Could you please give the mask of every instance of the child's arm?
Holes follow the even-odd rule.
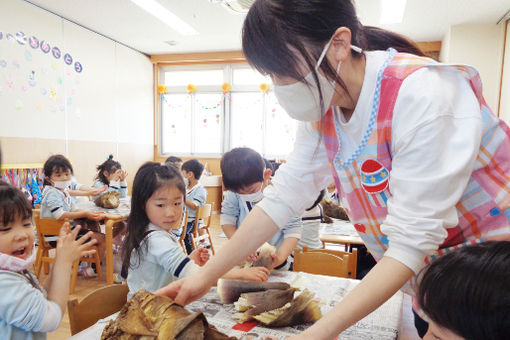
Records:
[[[79,190],[68,190],[69,194],[72,196],[96,196],[102,193],[106,190],[108,186],[104,184],[104,186],[98,188],[94,188],[85,186],[81,186]]]
[[[105,214],[104,212],[100,212],[83,210],[77,210],[79,211],[65,212],[59,216],[58,220],[63,220],[68,219],[73,220],[71,219],[86,218],[93,220],[98,221],[105,219]]]
[[[186,200],[185,203],[187,207],[193,210],[195,210],[200,206],[194,202],[196,201],[190,200]]]
[[[223,276],[222,278],[234,280],[239,280],[258,281],[262,282],[267,280],[270,273],[268,269],[264,267],[251,267],[247,268],[232,269]]]
[[[233,235],[235,233],[236,229],[235,225],[229,224],[225,224],[227,225],[221,225],[221,227],[227,238],[230,239]]]
[[[61,309],[63,315],[65,311],[69,294],[71,271],[73,263],[78,260],[83,256],[94,254],[95,250],[89,248],[96,243],[96,239],[86,243],[92,234],[92,232],[87,233],[77,240],[75,239],[81,227],[77,227],[70,233],[66,233],[69,229],[69,224],[65,223],[61,230],[59,237],[57,240],[56,255],[52,270],[51,277],[48,286],[48,300],[56,302]]]
[[[192,197],[190,198],[192,199],[186,199],[186,203],[185,201],[186,206],[190,209],[195,210],[199,207],[204,205],[206,201],[207,197],[207,193],[206,189],[202,186],[199,186],[194,192]]]
[[[271,270],[272,269],[279,266],[280,265],[285,262],[292,252],[296,247],[299,241],[299,238],[291,237],[287,238],[286,237],[278,249],[276,253],[272,254],[272,262],[270,266]]]

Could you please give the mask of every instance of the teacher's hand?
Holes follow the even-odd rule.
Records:
[[[173,282],[166,286],[156,291],[155,294],[169,297],[174,300],[178,304],[184,306],[200,298],[206,294],[210,289],[211,285],[206,284],[204,279],[201,275],[197,273],[183,279]]]

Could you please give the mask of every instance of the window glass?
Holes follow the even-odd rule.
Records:
[[[168,94],[162,96],[162,101],[161,105],[162,109],[161,130],[162,138],[162,151],[164,154],[183,153],[189,153],[191,150],[191,97],[187,94]]]
[[[266,77],[257,71],[253,69],[249,68],[234,68],[233,71],[233,85],[258,85],[262,83],[266,83],[270,84],[272,83],[270,77]]]
[[[288,115],[278,103],[275,94],[271,92],[267,96],[266,122],[265,139],[265,153],[269,156],[285,156],[289,154],[293,148],[296,132],[297,125],[295,120],[291,119]]]
[[[261,153],[263,152],[263,95],[259,92],[247,92],[245,93],[232,93],[231,96],[232,100],[231,105],[231,132],[232,136],[231,143],[231,148],[240,147],[249,147]]]
[[[194,101],[195,122],[193,132],[193,137],[195,140],[195,153],[221,153],[222,139],[223,113],[224,109],[223,100],[223,96],[221,93],[209,94],[200,94],[198,93],[194,95]]]
[[[216,69],[210,70],[199,70],[173,71],[165,72],[164,78],[166,86],[182,86],[184,87],[189,84],[200,85],[217,85],[221,86],[224,81],[224,74],[223,69]]]

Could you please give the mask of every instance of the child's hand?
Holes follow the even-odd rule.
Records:
[[[103,187],[89,191],[89,195],[92,196],[96,196],[102,193],[106,190],[108,186],[106,185],[103,186]]]
[[[278,257],[278,253],[272,253],[271,255],[272,261],[269,268],[272,269],[280,265],[285,261],[283,260]]]
[[[209,251],[205,248],[197,248],[191,253],[190,253],[188,257],[196,263],[197,265],[202,266],[209,260],[210,256]]]
[[[246,258],[246,262],[253,263],[258,259],[258,253],[256,250],[255,252],[251,254]]]
[[[96,221],[98,221],[102,220],[106,218],[106,214],[104,212],[88,211],[86,213],[86,217],[89,219]]]
[[[252,267],[248,268],[243,268],[239,269],[240,279],[244,280],[253,281],[263,282],[268,280],[268,277],[270,273],[268,269],[264,267]]]
[[[91,236],[94,233],[89,232],[76,240],[76,237],[82,226],[77,226],[74,230],[70,232],[70,226],[68,222],[65,222],[60,231],[59,238],[57,239],[56,256],[55,263],[67,263],[71,264],[78,260],[83,256],[91,255],[95,253],[95,249],[89,249],[98,242],[93,238],[90,242],[86,242]]]
[[[128,174],[126,171],[122,170],[121,169],[120,178],[119,176],[120,181],[125,181],[126,178]]]

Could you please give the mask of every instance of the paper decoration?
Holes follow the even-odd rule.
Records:
[[[32,55],[30,51],[28,50],[26,50],[25,53],[25,58],[27,61],[31,61],[32,59]]]
[[[266,83],[261,83],[259,86],[259,90],[264,93],[267,93],[269,90],[269,85]]]
[[[167,92],[167,87],[163,84],[159,84],[157,88],[158,94],[163,94]]]
[[[223,94],[226,94],[231,91],[231,86],[228,82],[224,82],[222,85],[221,90],[222,88]]]
[[[23,107],[24,106],[22,101],[19,99],[17,99],[15,104],[15,108],[18,110],[21,110]]]
[[[189,84],[186,86],[186,90],[188,93],[192,93],[196,92],[196,86],[193,84]]]

